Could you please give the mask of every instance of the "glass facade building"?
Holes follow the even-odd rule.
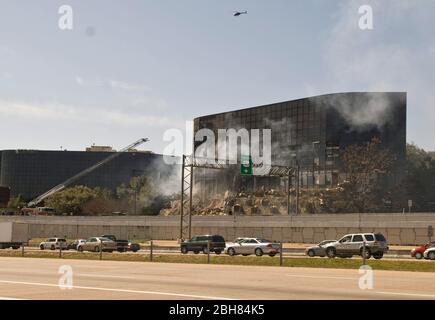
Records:
[[[405,173],[406,135],[406,92],[353,92],[330,94],[300,99],[199,117],[194,120],[194,133],[203,128],[212,129],[217,140],[218,134],[218,129],[271,129],[272,153],[272,163],[276,165],[294,166],[298,163],[301,169],[300,184],[309,187],[315,185],[323,186],[334,185],[340,180],[341,167],[339,154],[348,146],[370,141],[373,137],[378,137],[381,141],[381,145],[395,154],[397,160],[389,184],[399,183]],[[204,170],[195,175],[196,182],[214,180],[213,173]],[[262,178],[266,184],[270,184],[271,178]],[[200,145],[201,141],[194,142],[195,150]],[[219,172],[221,182],[225,175]],[[230,179],[234,179],[234,175],[230,173]]]
[[[40,195],[56,185],[64,181],[87,168],[110,156],[113,152],[54,151],[25,150],[5,150],[0,152],[0,186],[9,187],[11,192],[11,196],[21,195],[26,200],[30,200]],[[162,155],[144,152],[125,152],[74,183],[76,185],[83,185],[91,187],[100,187],[114,191],[123,183],[128,183],[132,177],[146,175],[158,180],[163,179],[173,169],[164,163]]]

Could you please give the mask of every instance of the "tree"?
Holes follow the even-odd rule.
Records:
[[[130,178],[131,179],[128,184],[123,184],[117,188],[117,195],[120,200],[128,201],[128,211],[134,214],[157,215],[161,209],[165,206],[167,201],[159,195],[155,187],[151,178],[144,176]]]
[[[433,204],[431,207],[431,203],[435,203],[435,159],[431,153],[429,153],[412,143],[407,145],[407,171],[406,186],[408,197],[413,200],[413,206],[415,211],[426,211],[433,210]]]
[[[380,210],[383,205],[382,200],[385,193],[382,178],[387,176],[394,162],[395,157],[389,149],[381,147],[381,141],[377,138],[373,138],[369,143],[348,146],[342,153],[343,169],[346,179],[341,185],[343,190],[338,194],[343,198],[346,205],[345,210],[349,212],[371,212]]]
[[[77,186],[65,189],[45,199],[45,204],[46,206],[54,208],[58,214],[69,213],[67,214],[79,215],[83,214],[83,206],[90,201],[99,198],[108,199],[110,195],[108,191],[98,188],[93,189],[85,186]]]

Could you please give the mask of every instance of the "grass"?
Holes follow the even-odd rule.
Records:
[[[330,268],[343,269],[358,269],[361,265],[361,259],[345,259],[337,258],[333,259],[321,258],[283,258],[283,267],[290,267]],[[412,261],[376,260],[371,259],[366,262],[375,270],[409,271],[428,272],[435,272],[435,263],[428,261]],[[225,255],[210,255],[210,264],[235,265],[262,266],[279,266],[279,257],[272,258],[267,256],[263,257],[257,257],[253,256],[245,257],[238,256],[232,257]],[[180,263],[203,264],[207,264],[207,255],[197,255],[165,254],[153,254],[153,262],[168,263]],[[116,261],[127,261],[150,262],[150,258],[149,254],[128,253],[105,253],[103,255],[103,260]],[[89,252],[62,251],[62,259],[76,259],[99,260],[101,254]],[[39,251],[33,250],[25,252],[24,257],[33,258],[48,258],[59,259],[59,251]],[[21,250],[0,250],[0,257],[22,257]]]

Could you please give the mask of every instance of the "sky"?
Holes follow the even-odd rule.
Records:
[[[104,0],[20,0],[0,0],[0,149],[82,150],[91,145],[109,145],[119,149],[145,136],[151,140],[141,148],[160,153],[168,143],[163,140],[164,131],[174,128],[185,130],[185,122],[199,116],[328,93],[355,91],[406,91],[408,95],[408,115],[407,140],[429,150],[435,150],[435,17],[435,0],[385,0],[381,1],[359,0],[272,0],[134,0],[126,1]],[[373,30],[361,30],[357,24],[361,16],[358,12],[359,6],[367,4],[373,7]],[[73,11],[73,30],[60,30],[58,23],[62,15],[58,12],[61,5],[70,5]],[[232,16],[235,10],[247,10],[248,14],[237,17]]]

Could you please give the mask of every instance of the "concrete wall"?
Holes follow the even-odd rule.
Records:
[[[435,213],[421,213],[417,214],[365,214],[286,216],[241,216],[236,218],[229,216],[220,217],[202,216],[192,216],[192,234],[221,234],[227,239],[232,239],[239,236],[251,236],[268,238],[275,241],[313,243],[326,239],[336,239],[347,233],[360,232],[380,232],[385,235],[390,244],[405,245],[421,244],[428,241],[427,230],[428,225],[435,226]],[[0,221],[12,221],[28,223],[30,238],[59,236],[71,238],[83,238],[108,233],[113,234],[120,238],[174,240],[179,237],[179,216],[160,217],[29,217],[1,216]]]

